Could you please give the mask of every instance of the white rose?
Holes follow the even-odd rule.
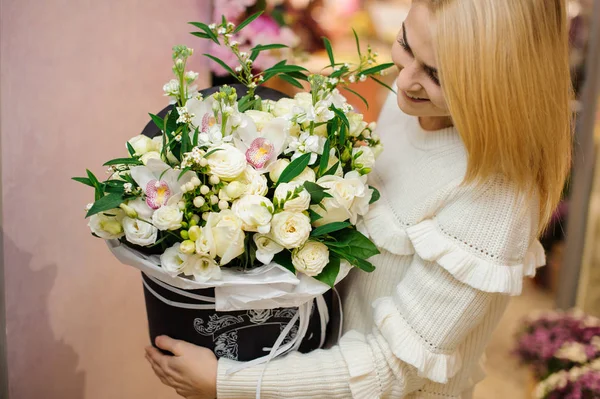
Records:
[[[267,180],[265,176],[261,174],[257,171],[252,166],[248,165],[244,173],[239,180],[246,185],[245,195],[255,195],[264,196],[267,194],[268,190]]]
[[[258,234],[254,234],[253,239],[255,243],[257,248],[256,253],[256,259],[262,263],[266,265],[270,263],[273,259],[274,255],[282,251],[284,248],[275,241],[270,235]]]
[[[162,231],[167,230],[175,230],[180,229],[183,218],[183,212],[176,206],[170,205],[166,205],[161,207],[154,212],[152,216],[152,222],[155,227]]]
[[[88,225],[93,233],[99,237],[106,240],[113,239],[120,239],[125,233],[122,225],[122,221],[124,217],[124,212],[120,209],[112,209],[112,210],[101,212],[91,216]]]
[[[143,246],[149,246],[155,243],[157,238],[158,230],[157,228],[146,222],[136,219],[125,217],[123,220],[123,227],[127,241],[133,244]]]
[[[223,144],[217,148],[220,149],[210,155],[207,160],[211,173],[224,180],[233,180],[246,170],[247,163],[245,154],[232,145],[227,144]],[[214,149],[210,149],[209,152],[213,150]]]
[[[372,168],[375,163],[375,155],[373,151],[370,147],[366,146],[354,148],[353,147],[352,156],[354,160],[354,164],[359,164],[363,166],[360,168]],[[361,153],[361,155],[356,158],[354,158],[357,153]]]
[[[317,206],[310,207],[316,212],[324,218],[315,221],[315,225],[322,225],[337,221],[343,221],[349,218],[352,224],[356,224],[358,216],[366,214],[368,210],[373,190],[367,187],[367,176],[361,176],[357,171],[353,171],[346,174],[344,178],[336,176],[325,176],[316,181],[320,186],[324,187],[333,198],[325,198],[321,204],[326,208],[326,212]]]
[[[290,115],[292,115],[294,106],[296,105],[296,100],[289,98],[282,98],[276,102],[275,106],[272,112],[274,116],[279,117],[284,117]]]
[[[195,281],[204,283],[210,280],[219,280],[221,277],[221,270],[215,261],[215,260],[208,256],[200,255],[189,255],[188,257],[182,265],[182,272],[187,276],[193,276]]]
[[[206,226],[202,229],[208,229],[207,233],[213,237],[215,247],[216,255],[221,258],[221,266],[225,265],[235,258],[243,253],[245,249],[244,244],[245,235],[242,229],[242,220],[235,215],[232,210],[224,210],[217,213],[211,212],[208,217]]]
[[[247,231],[259,232],[266,235],[270,230],[270,224],[272,217],[273,204],[268,198],[255,195],[246,195],[233,202],[231,210],[235,213],[235,215],[242,220],[243,224],[242,228]]]
[[[272,224],[272,230],[271,234],[278,243],[285,248],[290,249],[299,247],[303,245],[309,237],[311,230],[310,218],[302,213],[284,211],[273,216]]]
[[[137,213],[139,218],[145,221],[151,221],[154,211],[154,210],[147,205],[146,201],[140,198],[128,202],[127,205],[131,208]]]
[[[348,112],[347,116],[350,124],[349,135],[354,137],[358,137],[366,128],[369,125],[363,121],[363,116],[364,115],[352,112]]]
[[[329,262],[329,251],[326,245],[315,241],[309,241],[300,248],[293,251],[292,256],[292,262],[297,271],[313,277],[319,275],[327,265]]]
[[[313,169],[309,167],[306,167],[299,175],[292,179],[293,182],[303,183],[306,181],[312,182],[314,183],[316,179],[316,175]]]
[[[283,159],[279,159],[268,166],[267,171],[268,169],[270,179],[274,182],[278,181],[281,175],[281,174],[290,163],[289,159],[281,158]]]
[[[161,159],[161,154],[157,151],[150,151],[141,156],[140,160],[141,160],[144,165],[147,165],[149,159]]]
[[[139,135],[132,138],[128,141],[135,151],[135,154],[139,156],[146,154],[148,152],[156,150],[156,146],[152,139],[143,135]]]
[[[180,274],[182,269],[182,265],[189,256],[180,251],[180,243],[176,243],[171,247],[165,250],[165,251],[160,257],[161,266],[168,274],[172,276],[176,276]]]
[[[285,201],[284,206],[284,210],[288,211],[297,212],[302,212],[308,209],[310,205],[311,197],[309,193],[303,188],[296,198],[289,200]],[[283,202],[287,197],[289,192],[294,193],[297,188],[302,186],[302,183],[296,182],[292,182],[288,183],[283,183],[278,185],[275,191],[274,196],[278,201]]]
[[[262,131],[266,124],[271,121],[274,117],[273,115],[267,112],[260,111],[254,110],[247,110],[244,114],[250,117],[254,122],[258,131]]]

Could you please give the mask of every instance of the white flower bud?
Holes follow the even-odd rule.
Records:
[[[216,185],[220,183],[220,181],[219,177],[215,175],[211,175],[209,179],[209,183],[212,185]]]
[[[200,189],[200,193],[203,195],[205,195],[209,193],[210,192],[210,188],[208,186],[204,185],[202,185]]]
[[[200,219],[201,219],[199,215],[195,214],[194,214],[192,218],[192,222],[193,220],[197,225],[200,221]]]
[[[228,209],[229,205],[229,203],[228,202],[224,200],[220,200],[218,203],[218,206],[220,210],[223,210]]]
[[[215,205],[219,202],[219,198],[215,195],[213,195],[210,197],[210,201],[211,205]]]
[[[185,202],[183,201],[179,201],[178,203],[178,207],[180,210],[184,210],[185,208]]]
[[[206,212],[202,214],[202,217],[201,215],[202,220],[207,221],[209,217],[210,213],[211,212]]]
[[[234,199],[238,198],[245,193],[246,189],[246,185],[237,181],[233,181],[225,187],[225,191],[228,196],[232,199]]]
[[[188,182],[187,184],[186,182],[186,188],[188,192],[191,191],[193,191],[195,188],[194,184],[192,182]]]
[[[196,187],[197,187],[201,185],[201,182],[199,178],[195,176],[193,178],[192,176],[191,182],[195,188]]]
[[[190,240],[185,240],[187,241],[183,241],[180,245],[180,251],[184,253],[185,254],[191,254],[195,253],[196,246],[194,242]]]
[[[202,167],[206,167],[208,164],[208,160],[205,158],[201,158],[199,162],[199,165]]]
[[[203,197],[199,196],[194,198],[193,203],[195,207],[200,208],[205,204],[205,200]]]

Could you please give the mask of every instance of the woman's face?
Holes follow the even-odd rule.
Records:
[[[426,2],[413,2],[408,15],[402,27],[392,48],[392,59],[400,71],[396,83],[398,91],[397,101],[401,110],[407,114],[420,117],[444,117],[450,115],[438,77],[436,59],[433,44],[432,27],[435,22]]]

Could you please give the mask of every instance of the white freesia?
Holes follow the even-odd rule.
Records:
[[[368,124],[363,121],[363,115],[358,113],[350,112],[347,115],[350,124],[349,135],[353,137],[357,137],[367,128]]]
[[[143,135],[139,135],[130,139],[128,142],[133,148],[135,151],[135,155],[140,156],[144,155],[148,152],[156,150],[156,145],[154,141],[148,137]]]
[[[283,117],[290,118],[293,114],[293,110],[296,105],[296,100],[289,98],[283,98],[278,100],[273,109],[272,112],[276,117]]]
[[[161,267],[166,270],[168,274],[172,276],[176,276],[180,274],[182,269],[182,265],[189,256],[180,251],[180,243],[176,243],[171,247],[165,250],[165,251],[160,257]]]
[[[148,165],[147,164],[150,159],[161,159],[161,154],[157,151],[150,151],[141,156],[140,159],[144,165]]]
[[[317,226],[339,221],[343,221],[349,219],[352,224],[356,224],[358,216],[366,214],[368,210],[373,191],[367,185],[367,176],[362,176],[356,171],[348,172],[344,177],[332,176],[324,176],[317,181],[317,184],[327,189],[327,192],[332,195],[332,198],[325,198],[321,204],[327,209],[324,210],[317,206],[310,207],[316,212],[323,217],[315,222]]]
[[[310,108],[312,107],[313,100],[312,95],[311,93],[305,92],[300,92],[295,95],[294,99],[295,105],[292,105],[298,108],[302,108],[300,112],[305,112]],[[297,108],[292,110],[296,113],[297,112],[298,112]]]
[[[281,174],[290,163],[289,159],[281,158],[283,159],[279,159],[273,163],[268,167],[269,176],[270,178],[273,182],[277,182],[280,178]]]
[[[275,118],[271,113],[261,111],[253,110],[248,110],[243,113],[252,119],[258,131],[262,131],[266,124]]]
[[[123,220],[123,226],[126,238],[129,242],[136,245],[145,246],[153,245],[157,239],[158,229],[149,223],[136,219],[125,217]]]
[[[196,253],[200,255],[204,255],[209,256],[213,258],[216,257],[216,245],[214,239],[212,235],[212,230],[207,228],[200,228],[199,236],[195,242],[196,246]]]
[[[270,263],[275,255],[285,249],[275,241],[270,235],[260,234],[254,234],[253,239],[255,243],[257,248],[256,253],[256,259],[262,263],[266,265]]]
[[[286,201],[286,199],[290,193],[294,193],[298,188],[302,186],[302,183],[298,182],[292,182],[288,183],[283,183],[278,185],[276,189],[274,194],[274,198],[281,202],[285,201],[284,206],[284,210],[288,211],[297,212],[302,212],[308,209],[310,205],[311,197],[307,190],[303,188],[302,189],[296,198]]]
[[[242,175],[237,179],[246,186],[245,195],[255,195],[264,196],[267,194],[268,190],[267,180],[265,176],[256,171],[252,166],[248,165]]]
[[[230,209],[217,212],[211,212],[208,217],[206,225],[203,230],[208,229],[207,233],[213,237],[215,246],[216,255],[221,258],[221,266],[225,265],[235,258],[243,253],[245,249],[244,244],[245,235],[242,229],[242,220],[235,215]]]
[[[302,213],[286,211],[275,214],[271,223],[272,229],[271,236],[282,246],[288,249],[297,248],[303,245],[309,237],[311,230],[310,218]]]
[[[272,218],[273,204],[268,198],[256,195],[246,195],[233,202],[232,210],[243,222],[242,228],[246,231],[258,232],[264,234],[270,233],[270,223]]]
[[[154,210],[148,206],[148,204],[144,200],[140,198],[136,198],[136,199],[127,203],[128,206],[134,210],[137,214],[139,218],[145,221],[151,221]]]
[[[292,179],[292,182],[304,183],[306,181],[315,182],[316,180],[316,176],[315,171],[311,168],[310,167],[306,167],[299,175]]]
[[[292,262],[297,271],[313,277],[319,275],[327,265],[329,262],[329,250],[325,244],[315,241],[307,241],[301,248],[297,249],[292,252]]]
[[[155,211],[152,216],[152,222],[155,227],[162,231],[169,230],[175,230],[180,229],[183,218],[183,212],[175,205],[167,205],[163,206]]]
[[[287,149],[283,152],[287,154],[293,152],[292,159],[293,160],[307,153],[311,154],[309,165],[315,164],[318,156],[322,154],[326,138],[312,135],[308,132],[304,132],[298,137],[292,137]]]
[[[163,87],[164,95],[167,96],[177,97],[179,94],[179,87],[180,89],[179,81],[175,79],[171,79],[170,81],[166,83]],[[171,102],[172,103],[176,102],[174,98]]]
[[[108,240],[121,238],[125,233],[122,225],[122,221],[124,217],[124,212],[120,209],[112,209],[112,210],[101,212],[91,216],[89,220],[88,225],[93,233],[99,237]]]
[[[219,149],[207,157],[208,164],[210,168],[211,173],[223,180],[232,180],[241,175],[246,169],[247,164],[245,155],[234,146],[227,144],[223,144],[217,147],[209,149],[209,152],[215,149]]]
[[[206,282],[210,280],[219,280],[221,277],[221,270],[215,261],[215,260],[208,256],[195,254],[193,255],[189,255],[182,265],[182,272],[187,276],[193,276],[195,281],[200,282]]]
[[[366,146],[361,147],[353,148],[352,155],[355,164],[361,165],[361,168],[372,168],[375,163],[375,155],[373,151],[370,147]],[[362,154],[355,158],[355,156],[360,153]]]

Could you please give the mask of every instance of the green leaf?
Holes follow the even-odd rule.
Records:
[[[359,38],[354,28],[353,29],[352,28],[353,32],[355,38],[357,50],[360,58],[361,57],[362,57],[360,46],[360,43]]]
[[[173,134],[177,129],[177,120],[179,117],[179,115],[176,109],[172,108],[167,116],[166,121],[166,132],[170,140],[173,138]]]
[[[109,161],[103,164],[103,166],[120,165],[141,165],[143,164],[139,159],[135,158],[118,158]]]
[[[266,73],[264,74],[271,73],[285,73],[296,72],[309,71],[305,68],[300,66],[294,65],[287,65],[283,64],[285,65],[276,65],[264,71]]]
[[[135,150],[129,142],[126,143],[128,151],[131,157],[135,156]]]
[[[98,200],[104,195],[103,185],[101,184],[92,172],[86,169],[87,174],[90,181],[95,189],[95,199]]]
[[[330,253],[330,257],[329,262],[325,267],[321,273],[314,278],[324,283],[333,288],[340,270],[341,259],[337,256]]]
[[[263,10],[252,15],[238,25],[234,31],[234,33],[238,33],[240,31],[245,27],[256,19],[261,15],[263,14]]]
[[[331,197],[331,195],[327,193],[325,188],[315,183],[306,180],[303,184],[304,187],[311,196],[311,204],[319,204],[323,199],[327,197]]]
[[[105,186],[105,193],[117,193],[121,195],[124,194],[124,187],[122,186],[109,185]]]
[[[123,201],[122,195],[118,193],[111,193],[96,201],[86,215],[86,218],[98,213],[113,209],[119,206]]]
[[[360,73],[360,74],[365,75],[371,75],[379,72],[383,70],[388,69],[394,66],[396,64],[392,63],[384,63],[386,64],[381,64],[371,68],[369,68],[361,72]]]
[[[237,78],[237,76],[233,69],[230,67],[223,61],[216,57],[206,53],[203,55],[211,59],[217,63],[222,67],[229,73],[233,76]]]
[[[304,73],[298,71],[295,71],[286,73],[288,75],[296,79],[306,81],[308,82],[309,79],[308,78]]]
[[[311,209],[308,210],[311,220],[311,224],[317,221],[318,220],[323,218],[324,217],[320,215],[316,212]]]
[[[342,110],[339,109],[332,105],[330,109],[337,115],[339,119],[341,119],[343,123],[348,129],[350,128],[350,124],[348,119],[347,117]]]
[[[192,147],[194,147],[198,146],[199,130],[199,128],[196,128],[194,132],[193,138],[192,141]]]
[[[340,164],[340,162],[338,161],[329,169],[321,176],[324,176],[335,175],[336,171],[337,171]]]
[[[303,89],[303,85],[298,81],[296,79],[285,74],[281,74],[280,76],[279,74],[279,78],[289,83],[298,88]]]
[[[73,177],[72,180],[83,184],[89,186],[93,188],[95,188],[94,184],[93,184],[89,178],[81,177]]]
[[[284,48],[288,48],[288,46],[284,44],[269,44],[267,45],[258,45],[252,48],[251,51],[257,51],[259,52],[268,50]]]
[[[200,32],[192,32],[192,34],[199,37],[211,39],[213,41],[217,44],[220,44],[218,40],[218,38],[208,25],[205,24],[200,22],[191,22],[188,24],[190,24],[204,31],[204,35]],[[202,36],[205,35],[206,37]]]
[[[346,142],[346,135],[347,131],[349,128],[344,124],[341,125],[339,136],[339,144],[343,147],[345,146]]]
[[[204,158],[208,158],[211,155],[217,152],[217,151],[221,151],[224,149],[220,148],[216,148],[208,152],[204,155]]]
[[[187,153],[191,150],[191,146],[189,134],[188,127],[187,125],[184,125],[181,134],[182,134],[181,145],[181,157],[183,157],[183,154]]]
[[[335,118],[330,121],[330,122],[327,127],[328,137],[331,141],[335,139],[335,133],[338,131],[339,127],[339,119]]]
[[[352,224],[347,222],[331,222],[333,223],[326,224],[318,227],[311,232],[311,237],[316,237],[324,235],[338,231],[352,226]]]
[[[208,34],[200,32],[189,32],[193,35],[197,37],[199,37],[203,39],[207,39],[212,40],[212,39]]]
[[[165,129],[166,121],[158,116],[151,113],[149,113],[150,116],[155,125],[158,127],[161,132],[163,132]]]
[[[337,240],[334,242],[327,242],[327,245],[333,247],[343,248],[344,252],[353,257],[361,259],[367,259],[380,253],[375,244],[368,239],[368,238],[358,231],[353,229],[344,229],[331,235]]]
[[[282,266],[291,272],[295,275],[296,271],[291,259],[291,254],[292,253],[287,250],[282,250],[284,251],[280,252],[274,256],[273,261],[278,264]]]
[[[368,186],[373,190],[373,193],[369,204],[372,204],[379,200],[381,196],[379,190],[372,186]]]
[[[347,87],[344,87],[344,89],[352,93],[358,97],[363,101],[367,108],[368,109],[369,109],[369,105],[366,99],[360,94],[354,90],[351,89]]]
[[[185,168],[184,168],[178,176],[177,181],[178,181],[182,178],[184,174],[192,170],[191,167],[187,167]]]
[[[328,139],[324,142],[323,152],[321,156],[319,168],[319,176],[322,176],[323,174],[327,169],[329,161],[330,155],[330,140]]]
[[[310,161],[311,153],[306,153],[301,156],[293,161],[285,168],[281,174],[277,184],[290,182],[293,179],[301,174],[308,165]]]
[[[335,64],[335,62],[332,48],[331,43],[327,37],[322,37],[330,62],[331,66],[333,67]]]
[[[371,80],[372,79],[382,86],[386,88],[395,94],[396,94],[396,91],[391,87],[385,83],[381,81],[373,76],[370,76]]]

